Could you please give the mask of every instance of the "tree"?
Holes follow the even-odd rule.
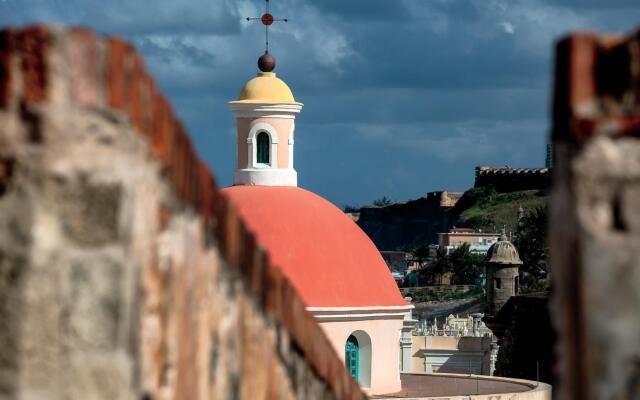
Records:
[[[360,211],[360,207],[352,205],[348,205],[348,204],[343,206],[343,211],[346,213],[353,213],[358,212]]]
[[[440,284],[441,282],[442,275],[452,270],[450,261],[445,249],[443,248],[438,248],[436,255],[429,265],[420,269],[419,273],[421,281],[426,283],[435,284]]]
[[[382,197],[374,201],[373,204],[374,206],[383,207],[387,206],[392,204],[392,203],[391,199],[385,196],[382,196]]]
[[[513,242],[516,247],[523,262],[523,264],[520,270],[523,274],[523,288],[526,285],[532,288],[540,288],[546,278],[548,270],[548,264],[549,250],[547,238],[548,220],[548,211],[547,206],[541,206],[526,214],[518,223],[516,231],[516,237]]]
[[[449,261],[453,269],[454,275],[453,279],[456,284],[474,284],[479,280],[480,275],[484,273],[484,256],[470,251],[470,247],[468,243],[466,243],[453,250],[449,256]]]
[[[429,249],[427,245],[423,244],[418,244],[412,248],[411,252],[413,256],[420,265],[421,267],[423,263],[428,257],[429,255]]]

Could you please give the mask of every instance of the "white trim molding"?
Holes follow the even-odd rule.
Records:
[[[290,130],[289,134],[288,143],[288,167],[292,169],[294,168],[293,162],[294,158],[294,137],[295,123],[293,123]]]
[[[307,307],[307,309],[319,322],[326,321],[362,320],[379,319],[404,319],[407,312],[415,306],[408,304],[405,306],[390,306],[368,307]]]
[[[234,185],[245,185],[268,186],[297,186],[297,173],[295,170],[287,168],[282,169],[276,168],[248,168],[244,169],[239,169],[234,172]]]
[[[276,129],[272,125],[265,123],[256,123],[251,129],[247,137],[249,167],[254,169],[269,168],[277,168],[278,162],[278,155],[277,150],[279,141]],[[269,165],[262,164],[257,162],[257,147],[256,143],[257,135],[262,132],[269,134],[270,144]]]
[[[229,106],[232,111],[235,112],[238,118],[257,118],[261,117],[266,118],[294,119],[296,114],[300,112],[303,106],[303,103],[290,104],[268,103],[251,103],[229,102]]]

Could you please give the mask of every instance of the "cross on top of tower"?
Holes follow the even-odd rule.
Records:
[[[269,0],[265,0],[265,11],[261,17],[246,17],[246,21],[260,20],[265,27],[265,51],[264,55],[260,57],[258,63],[260,70],[264,72],[268,72],[272,71],[275,67],[275,60],[269,53],[269,26],[276,22],[282,21],[283,22],[288,22],[288,18],[276,19],[269,11]]]

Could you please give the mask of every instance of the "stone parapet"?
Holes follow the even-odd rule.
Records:
[[[640,301],[638,295],[640,276],[640,136],[640,30],[625,37],[585,33],[573,34],[558,42],[556,50],[555,85],[553,112],[554,185],[551,202],[550,235],[553,287],[551,310],[560,341],[556,346],[558,363],[555,368],[559,374],[556,387],[558,399],[628,399],[640,397]]]
[[[382,399],[409,398],[415,400],[552,400],[552,387],[546,383],[519,379],[496,377],[482,375],[443,373],[402,373],[401,378],[403,382],[403,391],[395,395],[379,396],[373,398]]]
[[[120,39],[98,37],[87,29],[38,27],[0,30],[0,322],[0,398],[167,399],[248,398],[360,399],[366,397],[348,373],[314,318],[306,310],[298,294],[239,216],[237,208],[219,192],[211,171],[198,157],[190,139],[166,98],[158,91],[135,48]]]
[[[551,183],[550,178],[551,176],[549,168],[522,168],[500,167],[477,166],[475,170],[475,176],[474,187],[494,186],[496,190],[506,192],[522,190],[549,189]]]

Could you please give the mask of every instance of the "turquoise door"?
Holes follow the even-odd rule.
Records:
[[[359,346],[356,338],[351,335],[348,339],[346,343],[345,350],[345,363],[346,367],[355,380],[358,381],[359,377]]]

